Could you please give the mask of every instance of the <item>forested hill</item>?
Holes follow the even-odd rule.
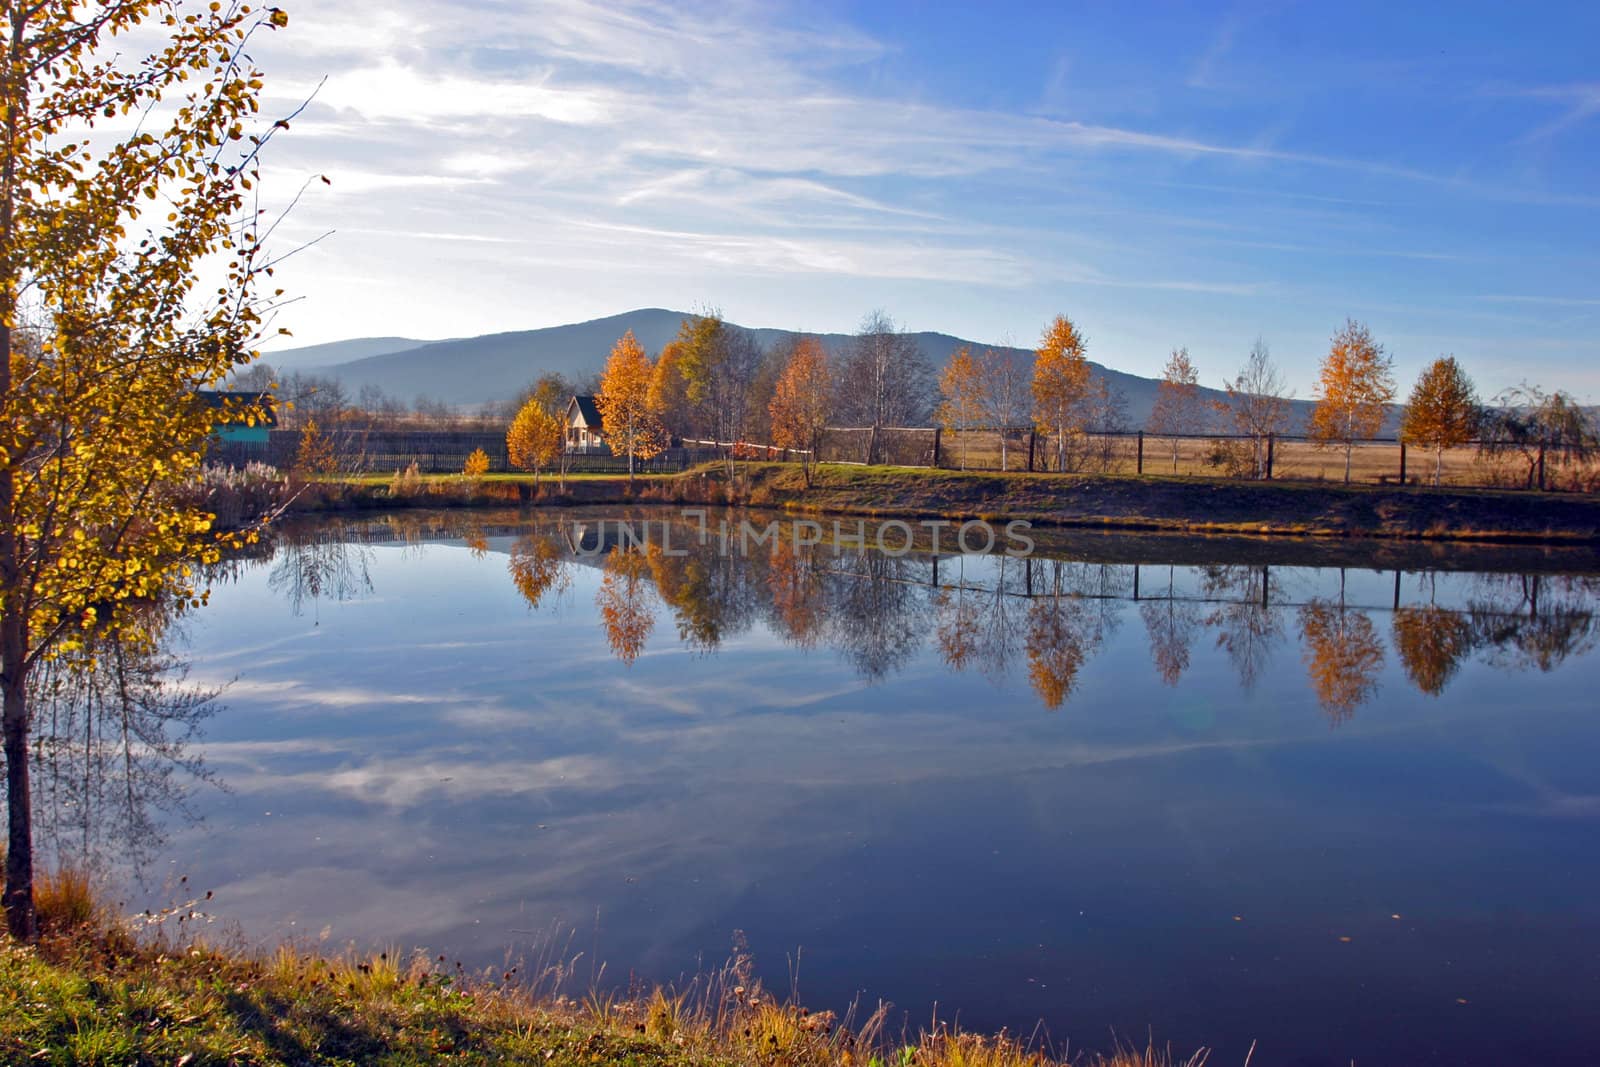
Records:
[[[366,384],[376,385],[389,395],[408,402],[421,395],[455,406],[475,406],[512,397],[542,372],[557,371],[576,381],[599,373],[614,342],[628,329],[652,355],[672,339],[688,313],[651,307],[575,324],[428,343],[396,338],[389,351],[381,351],[385,339],[362,339],[265,354],[264,359],[276,369],[306,371],[339,377],[353,394]],[[1126,396],[1129,426],[1143,425],[1156,396],[1157,381],[1094,364],[1095,372],[1108,378]],[[934,331],[912,334],[937,372],[956,349],[969,344],[976,352],[988,346]],[[744,326],[763,347],[769,347],[799,332]],[[852,339],[848,334],[818,334],[831,352],[839,352]],[[1201,368],[1207,382],[1218,381],[1236,371],[1236,367]],[[1301,400],[1294,405],[1297,426],[1311,405]],[[1011,349],[1021,360],[1032,361],[1031,350]],[[361,351],[361,358],[340,357],[340,352]],[[1222,399],[1220,391],[1206,390],[1211,399]],[[316,361],[318,354],[334,357]]]

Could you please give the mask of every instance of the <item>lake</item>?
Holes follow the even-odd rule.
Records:
[[[1596,653],[1600,566],[1593,551],[1033,533],[1031,557],[955,552],[929,553],[925,529],[906,553],[839,543],[828,519],[819,545],[781,519],[779,535],[751,546],[718,531],[754,516],[575,511],[401,514],[287,527],[263,557],[231,564],[173,646],[193,685],[223,690],[206,711],[160,724],[170,766],[144,759],[150,799],[100,800],[133,901],[142,908],[212,891],[202,909],[254,945],[289,937],[371,947],[423,947],[474,968],[578,955],[579,986],[674,979],[721,964],[741,930],[768,985],[820,1009],[888,1000],[911,1019],[1029,1032],[1041,1021],[1059,1050],[1146,1039],[1217,1048],[1211,1064],[1270,1064],[1593,1063],[1600,1057],[1600,654]],[[89,828],[64,817],[49,831],[58,848],[91,847]]]

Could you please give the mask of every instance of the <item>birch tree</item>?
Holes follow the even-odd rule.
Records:
[[[1312,415],[1309,429],[1312,437],[1326,444],[1343,445],[1345,456],[1344,483],[1350,483],[1353,446],[1357,440],[1373,438],[1380,430],[1395,392],[1391,361],[1365,325],[1354,320],[1349,320],[1332,338],[1330,349],[1321,366],[1318,389],[1320,395]]]
[[[1090,383],[1090,368],[1085,356],[1086,341],[1067,316],[1058,315],[1044,332],[1036,352],[1032,388],[1035,422],[1055,437],[1056,471],[1065,470],[1069,438],[1081,435],[1084,429],[1084,406]]]
[[[272,299],[260,284],[271,269],[251,191],[258,180],[257,157],[269,134],[250,135],[263,82],[244,49],[252,35],[288,24],[278,10],[140,0],[5,3],[0,65],[0,582],[0,682],[9,815],[4,902],[10,932],[22,940],[35,937],[28,679],[46,659],[90,655],[91,638],[140,627],[136,605],[159,597],[194,606],[206,595],[193,564],[219,558],[211,515],[188,503],[178,487],[197,472],[217,414],[193,398],[196,388],[219,384],[253,358]],[[148,55],[127,52],[153,29],[157,36]],[[241,407],[220,417],[252,422],[261,412]],[[113,128],[126,115],[142,121]]]

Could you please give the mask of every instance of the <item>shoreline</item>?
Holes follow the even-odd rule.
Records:
[[[327,954],[285,942],[265,951],[132,931],[91,901],[75,896],[40,908],[44,933],[36,946],[0,934],[0,1052],[8,1062],[234,1064],[274,1065],[377,1063],[408,1067],[447,1062],[493,1067],[752,1067],[974,1067],[1201,1067],[1210,1055],[1206,1048],[1181,1058],[1168,1047],[1115,1044],[1109,1052],[1059,1053],[1047,1039],[963,1030],[956,1022],[896,1029],[892,1006],[815,1012],[763,989],[748,955],[737,950],[725,965],[677,985],[636,986],[620,994],[598,986],[570,994],[576,960],[551,961],[524,974],[520,965],[477,973],[425,951]],[[88,910],[91,918],[63,921],[73,907]]]
[[[912,468],[822,465],[809,488],[794,464],[740,463],[730,491],[723,466],[703,466],[678,475],[643,478],[631,484],[625,477],[572,480],[563,491],[546,475],[536,492],[530,478],[498,477],[467,484],[459,475],[428,478],[418,491],[395,498],[385,480],[351,479],[312,483],[290,512],[298,514],[426,507],[556,507],[661,504],[756,507],[804,514],[877,518],[1027,520],[1036,527],[1114,532],[1581,547],[1600,544],[1600,497],[1504,490],[1395,487],[1135,476],[967,472]]]

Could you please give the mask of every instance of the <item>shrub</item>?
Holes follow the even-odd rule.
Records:
[[[215,529],[235,530],[256,524],[269,517],[286,505],[291,495],[290,480],[274,468],[254,460],[241,468],[222,465],[205,465],[191,488],[197,506],[213,513]]]
[[[409,497],[416,495],[422,491],[424,484],[417,462],[413,461],[404,470],[397,470],[391,482],[389,489],[389,495],[393,498]]]

